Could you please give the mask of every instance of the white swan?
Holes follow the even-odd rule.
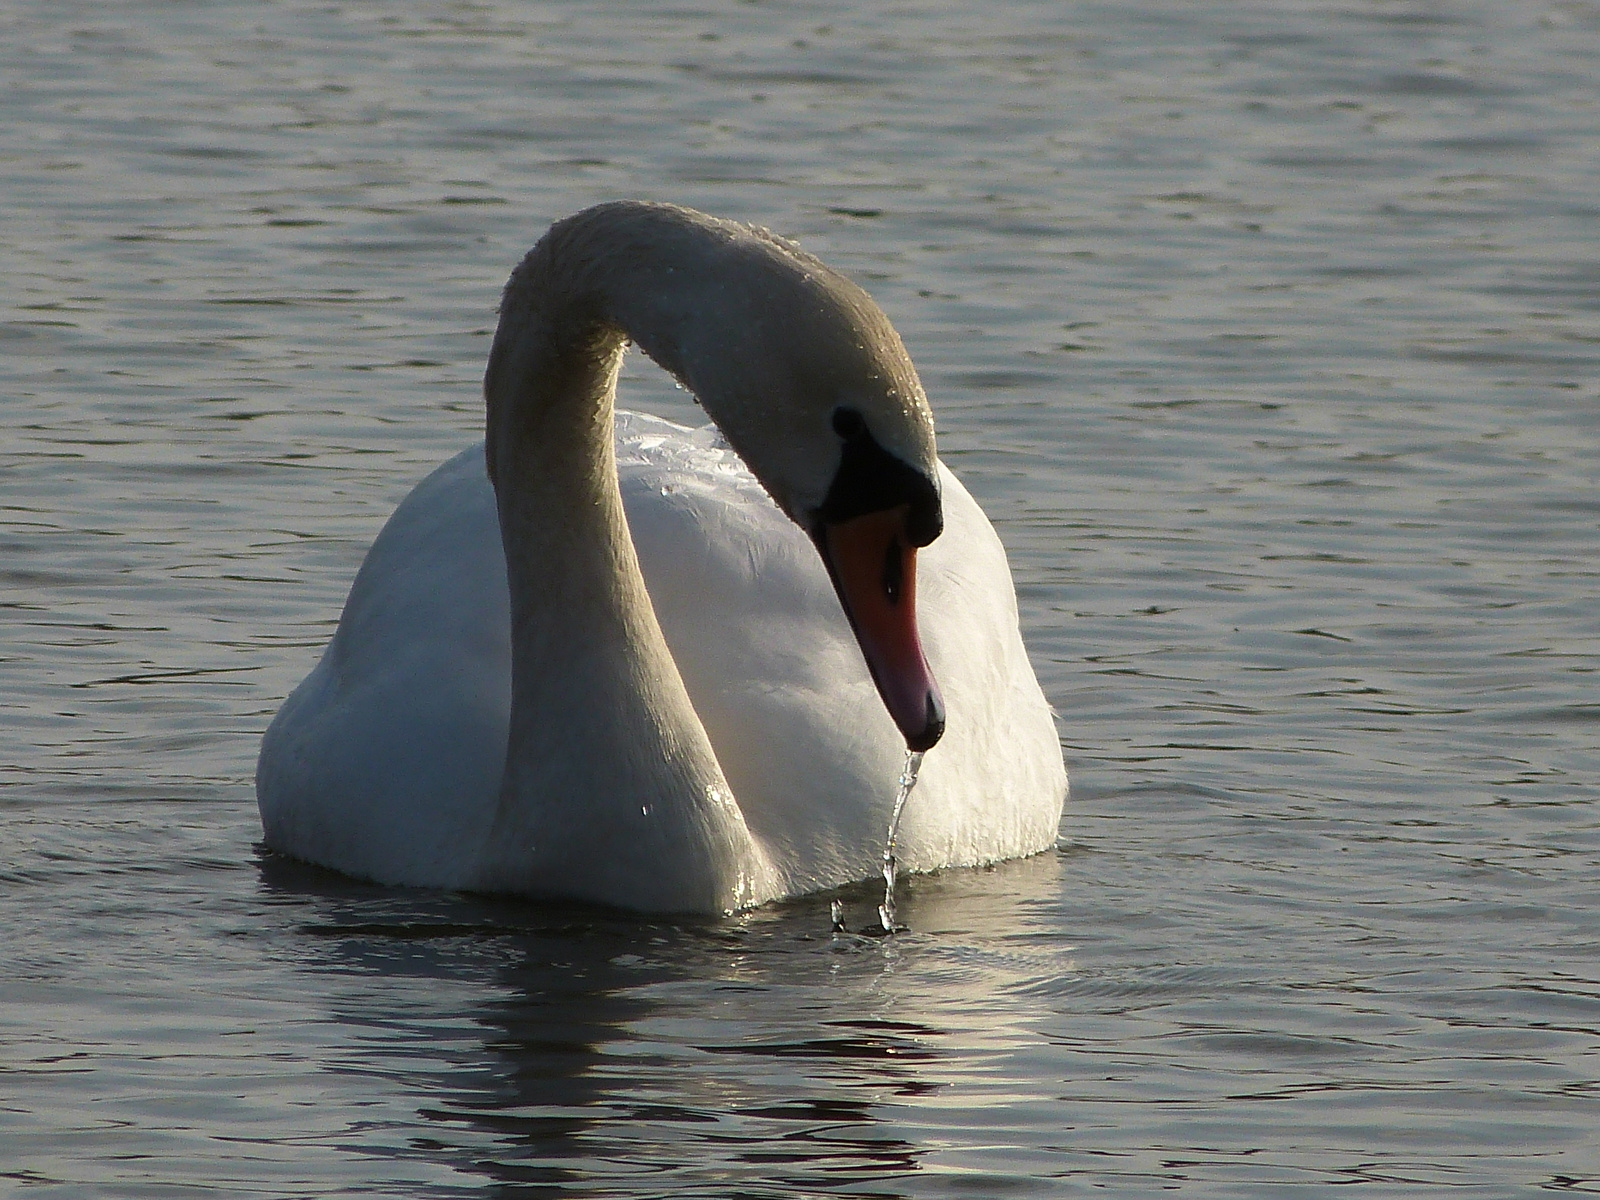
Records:
[[[256,789],[270,848],[379,882],[578,898],[649,911],[727,911],[875,875],[905,746],[931,747],[900,831],[899,860],[908,871],[977,864],[1038,852],[1054,843],[1067,782],[1049,710],[1025,655],[1005,552],[975,501],[935,457],[931,412],[897,333],[863,291],[807,254],[765,232],[668,205],[622,202],[591,208],[554,226],[510,277],[486,376],[488,442],[443,464],[402,502],[369,551],[324,658],[285,703],[263,738]],[[613,411],[616,374],[630,339],[694,392],[740,459],[708,430]]]

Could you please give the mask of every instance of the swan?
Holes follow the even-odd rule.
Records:
[[[905,749],[929,751],[898,836],[903,870],[984,864],[1053,846],[1068,784],[1052,715],[1024,651],[1005,551],[979,506],[936,456],[932,413],[901,339],[866,292],[794,245],[765,231],[664,203],[602,203],[554,224],[509,277],[485,376],[486,438],[423,478],[383,527],[360,568],[324,657],[284,703],[263,737],[255,785],[268,848],[379,883],[578,899],[649,912],[729,912],[875,875]],[[631,341],[689,389],[715,424],[700,430],[613,409],[619,364]]]

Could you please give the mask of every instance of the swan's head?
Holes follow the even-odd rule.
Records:
[[[912,750],[931,748],[945,729],[943,703],[921,648],[915,613],[916,550],[939,536],[943,523],[932,415],[913,365],[887,317],[862,289],[801,250],[762,231],[662,206],[639,206],[641,223],[654,225],[648,242],[634,242],[630,293],[609,297],[619,324],[643,349],[687,385],[784,512],[810,534],[825,562],[886,707]]]
[[[837,460],[824,500],[802,518],[820,552],[882,698],[911,750],[926,751],[941,738],[945,724],[944,705],[921,648],[915,613],[916,549],[931,542],[943,528],[936,466],[921,471],[884,447],[860,409],[841,403],[831,413],[831,426],[839,441]]]

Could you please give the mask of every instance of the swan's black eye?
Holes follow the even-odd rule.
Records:
[[[856,410],[842,406],[835,409],[832,415],[832,426],[837,435],[846,441],[853,441],[865,434],[866,429],[864,420]]]

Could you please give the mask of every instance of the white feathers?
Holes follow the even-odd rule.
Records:
[[[734,865],[745,877],[736,905],[803,893],[876,874],[904,744],[882,706],[817,553],[710,427],[692,431],[655,418],[620,412],[616,420],[618,473],[627,519],[651,602],[693,707],[763,861]],[[461,888],[484,886],[506,761],[511,699],[510,606],[499,524],[480,445],[461,453],[424,480],[398,508],[367,555],[325,658],[287,701],[264,739],[256,783],[267,842],[286,853],[382,882]],[[907,871],[976,864],[1037,852],[1054,841],[1067,781],[1052,720],[1021,643],[1010,575],[1000,542],[976,503],[942,464],[945,534],[918,554],[919,625],[948,709],[948,731],[928,756],[900,832],[900,861]],[[537,895],[557,890],[538,876],[518,880],[499,864],[488,887]],[[606,900],[627,906],[663,906],[614,883]],[[651,796],[631,797],[629,812],[660,812]],[[545,614],[558,633],[564,614]]]

